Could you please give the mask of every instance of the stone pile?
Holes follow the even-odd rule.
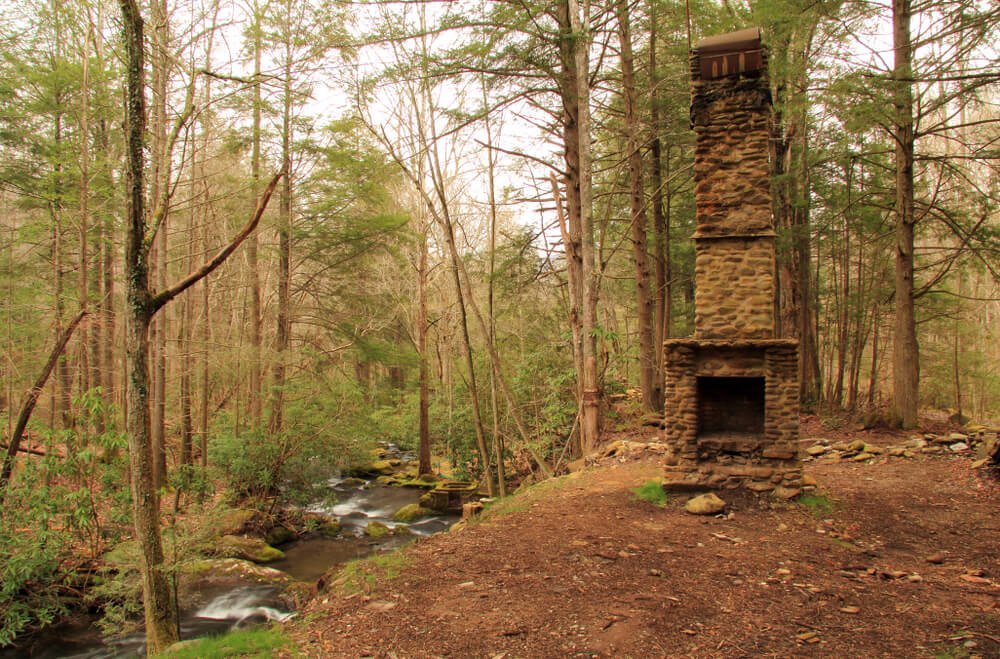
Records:
[[[902,458],[913,459],[923,455],[978,455],[980,459],[974,463],[975,468],[1000,457],[1000,440],[996,431],[983,430],[969,433],[954,432],[943,434],[928,433],[911,435],[908,439],[898,444],[889,446],[879,446],[857,439],[852,441],[836,442],[821,438],[803,441],[810,444],[804,449],[803,460],[821,460],[866,462],[875,458]]]

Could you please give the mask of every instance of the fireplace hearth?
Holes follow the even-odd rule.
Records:
[[[692,92],[691,120],[697,137],[695,152],[696,229],[695,234],[695,336],[665,341],[665,437],[668,447],[666,489],[744,488],[795,497],[801,486],[801,470],[797,455],[799,432],[798,341],[776,337],[775,240],[770,188],[769,143],[772,110],[767,72],[767,54],[757,27],[700,41],[691,56]]]

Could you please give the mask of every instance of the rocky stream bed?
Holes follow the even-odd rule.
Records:
[[[312,504],[302,515],[314,529],[296,534],[279,525],[262,534],[245,533],[252,516],[249,511],[237,511],[220,529],[215,545],[224,557],[204,559],[189,568],[179,590],[181,638],[185,640],[219,634],[268,621],[284,621],[294,616],[295,603],[313,590],[315,582],[332,568],[376,553],[391,551],[421,537],[448,530],[461,516],[451,512],[435,512],[420,505],[428,483],[414,479],[412,456],[401,454],[392,446],[378,450],[376,461],[357,472],[366,476],[335,477],[329,483],[329,502]],[[0,650],[0,659],[11,659],[15,657],[95,659],[144,656],[145,638],[140,632],[107,639],[101,637],[95,616],[79,616],[47,629],[17,648]]]

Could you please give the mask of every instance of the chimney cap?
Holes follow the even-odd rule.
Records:
[[[697,42],[695,49],[699,54],[718,53],[732,53],[760,49],[762,41],[762,31],[760,27],[752,27],[719,35],[715,35],[703,38]]]
[[[765,68],[762,40],[762,31],[758,26],[733,32],[704,38],[698,42],[694,50],[698,64],[696,70],[701,80],[711,80],[756,72]]]

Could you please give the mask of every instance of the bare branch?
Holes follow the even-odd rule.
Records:
[[[281,177],[287,174],[287,169],[281,169],[272,179],[258,201],[256,208],[250,220],[234,238],[210,260],[168,289],[153,296],[150,302],[151,313],[155,314],[158,309],[209,274],[222,264],[256,228]]]

